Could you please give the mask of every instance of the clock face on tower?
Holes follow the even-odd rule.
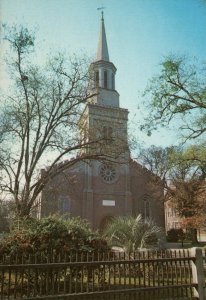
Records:
[[[99,173],[104,182],[109,183],[113,183],[117,178],[117,171],[115,167],[113,165],[109,164],[103,164],[100,166]]]

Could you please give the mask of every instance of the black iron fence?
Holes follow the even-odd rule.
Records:
[[[112,252],[81,252],[57,253],[52,251],[49,253],[42,253],[34,255],[28,254],[9,256],[5,255],[0,258],[0,299],[90,299],[146,299],[205,299],[202,298],[198,280],[201,274],[197,270],[196,265],[197,259],[195,251],[185,250],[167,250],[165,251],[141,251],[129,254]]]

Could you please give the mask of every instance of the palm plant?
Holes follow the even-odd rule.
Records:
[[[123,248],[125,252],[132,252],[138,249],[147,248],[152,245],[156,244],[158,240],[156,235],[161,231],[160,227],[156,226],[154,222],[150,219],[143,219],[140,213],[137,217],[129,216],[122,216],[113,218],[110,223],[109,222],[106,228],[105,227],[104,235],[108,240],[112,247],[113,246],[119,247]]]

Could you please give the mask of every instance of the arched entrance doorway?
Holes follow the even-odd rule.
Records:
[[[99,228],[101,232],[105,229],[107,225],[113,218],[113,216],[109,215],[110,216],[106,216],[101,220]]]

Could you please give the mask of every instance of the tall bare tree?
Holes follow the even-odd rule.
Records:
[[[5,27],[5,40],[9,42],[11,52],[8,58],[8,64],[12,85],[6,96],[2,97],[1,102],[0,125],[0,187],[3,192],[11,195],[15,202],[17,215],[22,216],[28,216],[39,194],[50,179],[80,160],[97,159],[101,159],[105,158],[104,154],[101,150],[96,155],[95,151],[84,151],[89,147],[94,149],[100,146],[102,141],[102,137],[96,135],[91,139],[86,139],[77,133],[84,129],[80,129],[78,121],[85,103],[93,95],[88,92],[88,83],[89,77],[88,66],[83,59],[79,59],[75,57],[67,60],[60,54],[53,58],[50,58],[48,63],[43,67],[32,64],[31,56],[35,56],[35,37],[26,28],[22,27],[18,30],[14,27]],[[47,168],[41,177],[39,175],[40,168],[47,164]],[[60,164],[62,160],[71,156],[75,157]]]

